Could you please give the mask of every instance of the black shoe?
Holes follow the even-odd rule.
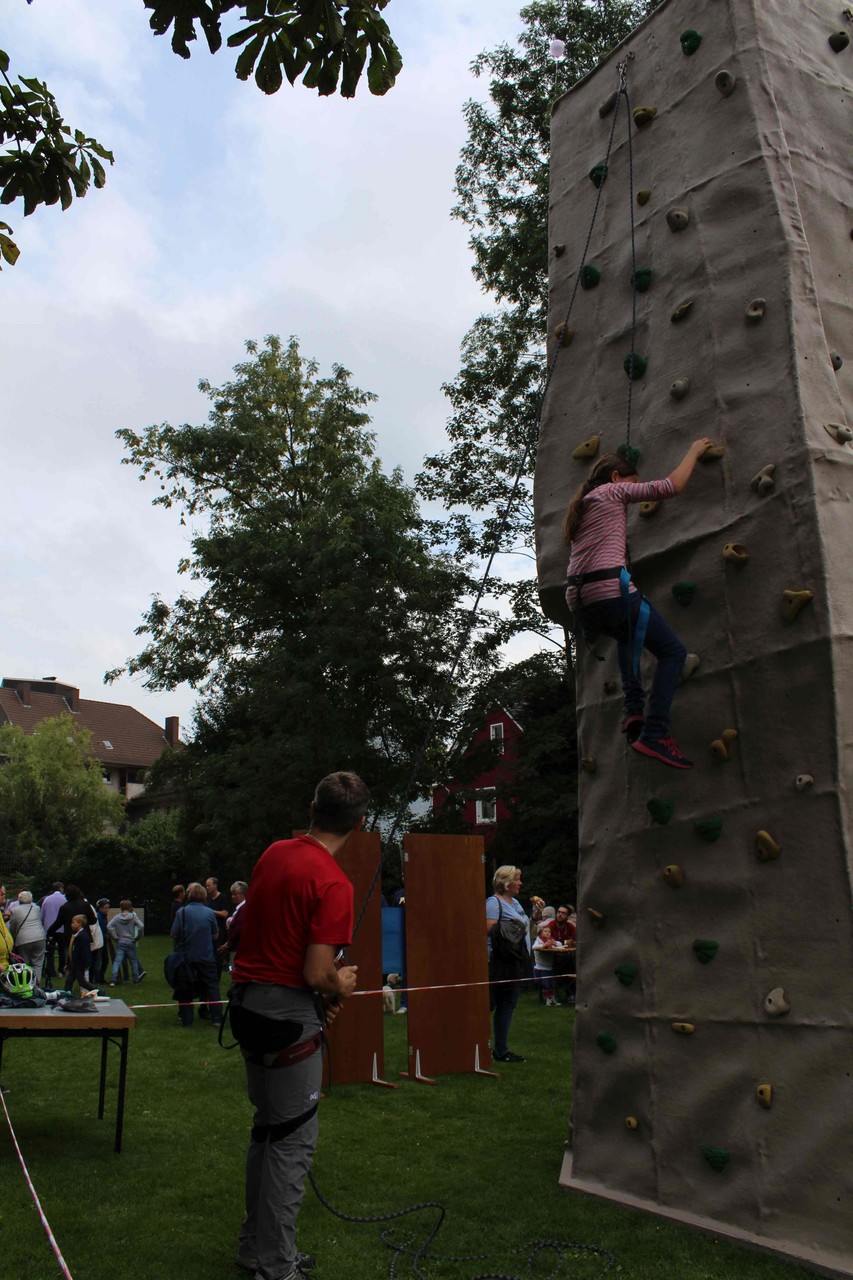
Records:
[[[492,1054],[493,1060],[506,1063],[522,1063],[527,1060],[523,1057],[508,1051],[503,1054]]]

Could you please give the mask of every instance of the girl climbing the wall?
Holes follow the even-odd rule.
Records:
[[[588,643],[601,634],[615,638],[624,696],[624,715],[620,726],[634,751],[677,769],[692,769],[693,763],[684,757],[670,731],[670,708],[687,652],[685,647],[660,615],[640,594],[627,572],[627,504],[668,499],[682,491],[699,459],[714,442],[705,437],[694,442],[681,462],[666,479],[640,483],[634,464],[613,453],[602,456],[572,499],[564,523],[564,537],[571,547],[566,598]],[[639,656],[644,647],[658,660],[647,705],[639,676]]]

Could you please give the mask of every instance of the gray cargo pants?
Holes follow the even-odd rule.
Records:
[[[239,1231],[239,1252],[242,1257],[257,1258],[258,1267],[272,1280],[289,1275],[297,1260],[296,1222],[304,1193],[304,1184],[312,1162],[318,1134],[317,1114],[286,1137],[277,1138],[275,1128],[317,1106],[322,1078],[322,1050],[320,1046],[310,1057],[291,1065],[278,1068],[246,1061],[248,1096],[255,1109],[252,1134],[246,1160],[246,1214]],[[302,1041],[318,1032],[320,1023],[311,993],[277,985],[247,984],[243,1001],[244,1008],[271,1018],[300,1021],[303,1025]],[[265,1065],[275,1060],[275,1053],[262,1059]]]

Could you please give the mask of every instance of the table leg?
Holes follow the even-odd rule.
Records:
[[[98,1119],[104,1119],[105,1099],[106,1071],[107,1067],[108,1038],[108,1033],[104,1032],[101,1036],[102,1047],[100,1073],[99,1098]]]
[[[115,1152],[120,1153],[121,1147],[124,1112],[124,1107],[127,1067],[128,1043],[128,1031],[125,1029],[120,1032],[120,1067],[118,1091],[118,1101],[116,1123]]]

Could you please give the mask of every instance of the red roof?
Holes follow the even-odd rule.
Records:
[[[56,684],[52,689],[50,682],[4,679],[0,689],[0,723],[7,722],[18,726],[29,735],[42,720],[70,713],[76,724],[92,733],[92,754],[101,762],[119,767],[146,767],[151,765],[169,745],[164,729],[130,706],[80,698],[78,690],[72,686]]]

